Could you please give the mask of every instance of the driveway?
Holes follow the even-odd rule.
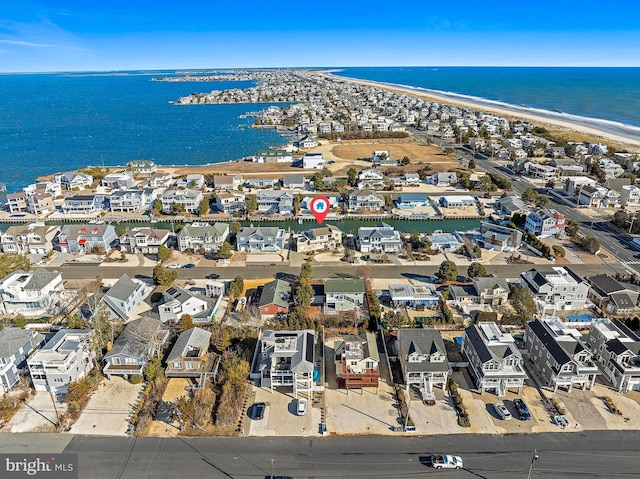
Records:
[[[272,392],[266,388],[254,387],[255,397],[254,402],[263,402],[267,405],[263,420],[249,420],[248,431],[248,436],[291,436],[302,437],[320,435],[320,427],[321,413],[319,409],[312,407],[312,401],[309,401],[306,415],[300,417],[296,413],[296,400],[290,390],[292,388],[280,388]]]
[[[74,434],[95,435],[114,435],[125,436],[129,425],[129,418],[143,390],[144,384],[134,385],[117,376],[109,380],[104,378],[90,399],[86,407],[76,422],[71,428],[70,432]]]
[[[53,432],[58,421],[57,414],[63,414],[66,410],[66,403],[56,402],[55,407],[50,392],[37,392],[34,396],[30,396],[27,401],[16,413],[5,428],[13,432]]]

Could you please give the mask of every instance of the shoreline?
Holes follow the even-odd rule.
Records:
[[[360,79],[336,75],[332,72],[324,71],[319,73],[331,79],[338,79],[357,84],[385,89],[396,93],[405,94],[437,102],[474,110],[480,110],[511,118],[521,119],[547,127],[547,126],[561,134],[577,134],[590,137],[595,140],[602,140],[624,146],[629,150],[640,151],[640,128],[613,121],[601,119],[593,119],[572,114],[555,112],[531,107],[514,105],[494,100],[450,92],[445,92],[406,85]]]

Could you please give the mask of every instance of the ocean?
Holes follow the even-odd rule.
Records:
[[[265,105],[214,105],[176,106],[169,103],[189,93],[252,86],[253,82],[209,82],[205,83],[151,82],[151,78],[169,75],[174,72],[86,73],[0,75],[0,183],[6,184],[9,192],[19,190],[39,176],[94,165],[122,165],[133,159],[150,159],[162,165],[216,163],[248,156],[265,147],[283,144],[284,140],[273,130],[255,130],[248,127],[252,120],[238,118],[244,113],[261,109]],[[640,68],[576,68],[397,67],[393,68],[344,68],[336,75],[404,85],[475,97],[543,110],[568,114],[606,126],[623,124],[640,131]]]
[[[369,68],[339,68],[335,75],[366,80],[390,83],[424,89],[449,95],[453,98],[489,100],[488,105],[494,102],[521,107],[526,111],[537,112],[595,126],[611,132],[628,135],[640,138],[640,68],[560,67],[387,67]]]
[[[147,159],[163,165],[204,164],[239,159],[269,146],[283,144],[287,142],[273,130],[261,130],[249,128],[253,118],[240,119],[239,115],[266,107],[258,105],[218,105],[176,106],[169,103],[187,94],[217,89],[246,88],[254,85],[253,81],[190,83],[149,81],[155,77],[165,76],[173,72],[130,72],[118,74],[38,74],[0,75],[0,183],[6,184],[8,193],[19,190],[39,176],[81,168],[90,165],[123,165],[134,159]]]

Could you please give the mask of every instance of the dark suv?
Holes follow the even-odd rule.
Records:
[[[531,415],[529,410],[527,406],[523,400],[518,398],[513,401],[516,409],[518,411],[519,417],[522,420],[527,420],[531,419]]]

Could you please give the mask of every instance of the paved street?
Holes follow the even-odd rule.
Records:
[[[430,477],[504,479],[526,478],[534,448],[539,454],[532,477],[566,478],[579,477],[637,477],[637,447],[640,431],[596,431],[572,434],[481,435],[417,437],[398,437],[360,436],[317,438],[126,438],[75,436],[63,451],[80,453],[80,478],[113,479],[233,478],[237,479],[262,478],[271,474],[272,458],[274,474],[296,478],[413,478]],[[453,453],[463,457],[465,470],[437,472],[427,465],[427,456],[432,453]],[[6,452],[18,449],[25,452],[23,435],[0,434],[0,444]],[[49,434],[50,451],[60,452],[58,436]],[[32,452],[43,452],[43,441],[29,437],[34,445]],[[69,435],[61,435],[61,441],[68,441]]]

